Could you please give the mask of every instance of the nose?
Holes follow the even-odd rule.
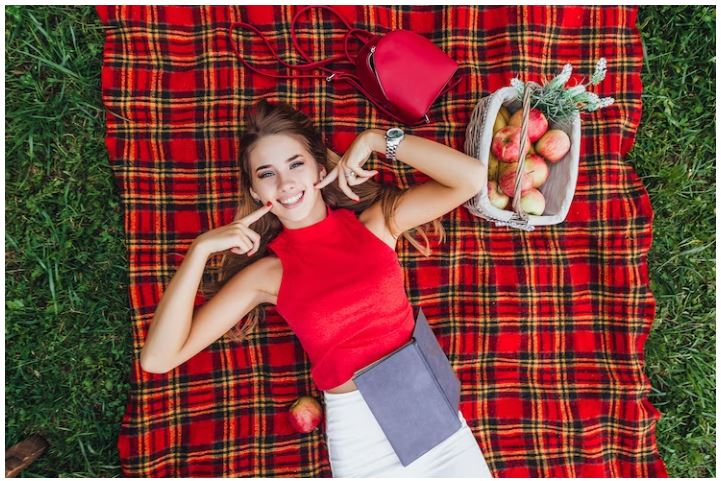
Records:
[[[293,177],[289,172],[284,174],[279,174],[277,177],[278,184],[277,187],[279,192],[282,193],[293,192],[302,190],[302,186],[299,184],[298,180]]]

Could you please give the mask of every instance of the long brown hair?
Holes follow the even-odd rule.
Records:
[[[338,159],[329,158],[327,148],[319,131],[306,115],[284,103],[271,104],[263,98],[246,116],[245,122],[246,128],[240,140],[239,154],[240,170],[240,197],[235,219],[247,216],[262,205],[250,196],[251,178],[249,152],[258,140],[268,135],[281,134],[289,135],[301,141],[320,166],[324,166],[328,174],[335,166]],[[213,296],[231,278],[242,269],[268,254],[267,245],[283,229],[280,221],[275,215],[267,215],[255,222],[251,228],[261,236],[260,248],[253,256],[238,255],[226,250],[218,267],[206,267],[206,274],[201,282],[200,289],[206,300]],[[320,191],[325,202],[333,208],[342,208],[360,212],[380,201],[387,228],[394,233],[397,229],[390,224],[402,191],[394,185],[382,185],[372,180],[351,187],[361,200],[357,203],[347,197],[334,180]],[[230,339],[237,341],[244,340],[257,323],[265,318],[265,310],[262,303],[247,313],[247,322],[241,321],[227,333]],[[413,229],[419,232],[425,241],[425,248],[405,230],[400,234],[425,256],[429,256],[431,252],[424,227],[419,226]],[[440,243],[445,240],[445,232],[438,218],[424,225],[432,225],[435,236],[440,234]]]

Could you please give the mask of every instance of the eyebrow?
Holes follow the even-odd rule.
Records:
[[[301,157],[301,154],[296,154],[285,161],[287,163],[299,157]],[[272,165],[261,165],[263,166],[259,166],[256,170],[256,173],[263,168],[272,167]]]

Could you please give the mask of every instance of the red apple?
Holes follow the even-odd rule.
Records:
[[[547,179],[549,174],[549,168],[544,159],[544,158],[536,154],[528,154],[525,159],[524,166],[525,172],[532,178],[532,187],[537,188],[541,186]]]
[[[515,126],[506,126],[497,132],[493,137],[491,151],[498,160],[504,162],[515,162],[519,160],[520,143],[520,128]],[[520,157],[523,158],[529,149],[530,142],[526,141],[526,147],[524,153]]]
[[[543,136],[547,131],[549,126],[546,118],[542,112],[535,108],[529,110],[529,120],[527,132],[531,142],[535,142]],[[523,114],[523,109],[521,108],[514,113],[508,121],[508,125],[521,127]]]
[[[499,187],[501,191],[509,197],[513,197],[515,193],[515,180],[517,163],[512,163],[507,166],[501,173],[499,181]],[[532,178],[525,172],[521,172],[521,191],[522,193],[532,188]]]
[[[534,188],[532,188],[521,194],[520,207],[527,213],[533,215],[542,215],[545,209],[545,199],[540,191]]]
[[[494,206],[500,209],[504,209],[508,205],[510,198],[499,190],[496,181],[488,181],[488,195],[490,203]]]
[[[542,156],[551,163],[555,163],[561,160],[567,154],[570,149],[570,140],[568,136],[564,131],[557,129],[551,129],[538,140],[535,147],[536,152]]]
[[[315,398],[308,396],[302,396],[295,401],[289,410],[289,418],[291,426],[298,432],[303,433],[307,433],[313,431],[320,423],[323,416],[321,404]]]

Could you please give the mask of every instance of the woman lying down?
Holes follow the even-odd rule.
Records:
[[[433,222],[434,230],[444,235],[439,218],[473,197],[487,180],[478,161],[450,147],[393,129],[363,131],[340,158],[326,147],[320,134],[306,115],[288,106],[260,101],[248,117],[240,145],[241,195],[235,221],[198,235],[159,302],[141,353],[142,369],[156,373],[169,372],[226,334],[241,341],[261,318],[263,304],[274,304],[300,341],[311,362],[311,377],[324,395],[327,443],[333,477],[421,476],[426,477],[492,477],[476,440],[457,405],[420,401],[438,397],[438,382],[427,383],[437,390],[394,406],[372,393],[383,393],[397,372],[375,369],[373,386],[367,387],[360,383],[369,367],[403,366],[402,379],[411,380],[406,392],[397,392],[399,399],[417,389],[432,389],[416,379],[429,375],[420,361],[401,360],[413,335],[416,322],[406,292],[395,248],[401,234],[427,256],[428,252],[407,231],[418,228],[425,238],[423,225]],[[373,152],[384,153],[388,162],[401,161],[433,179],[405,190],[373,182],[376,172],[362,168]],[[210,255],[224,252],[221,281],[207,289],[213,296],[193,314],[193,302]],[[405,416],[416,415],[452,430],[419,436],[420,424],[403,425]],[[453,371],[445,357],[446,373]],[[248,323],[237,323],[248,314]]]

